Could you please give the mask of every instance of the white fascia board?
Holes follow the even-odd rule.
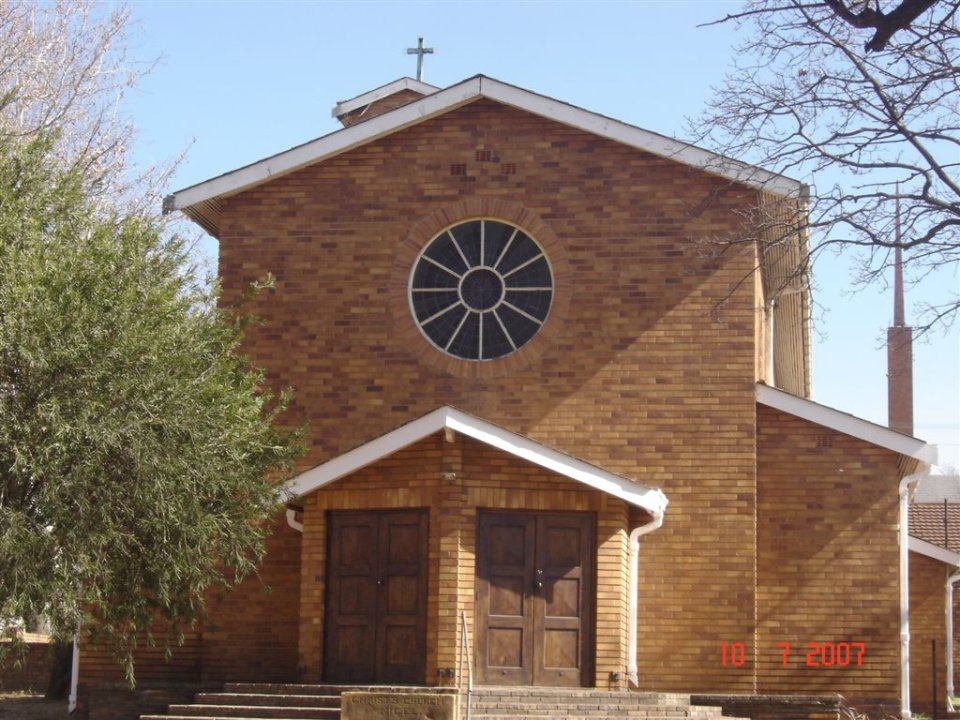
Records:
[[[960,553],[955,552],[915,537],[910,537],[908,545],[910,551],[956,567],[960,567]]]
[[[437,92],[440,88],[408,77],[404,77],[389,83],[348,100],[340,101],[335,105],[332,111],[332,117],[337,118],[389,96],[405,90],[411,90],[426,96]]]
[[[446,112],[479,96],[480,78],[474,78],[360,123],[353,125],[247,166],[176,192],[172,194],[172,210],[181,210],[209,199],[232,195],[271,179],[313,164]]]
[[[937,459],[937,447],[918,439],[898,432],[885,427],[766,385],[757,384],[756,398],[759,403],[823,426],[918,460],[929,465],[935,464]]]
[[[483,96],[604,138],[694,167],[715,175],[786,196],[802,197],[807,186],[799,181],[758,168],[665,136],[544,96],[486,77],[481,77]]]
[[[658,489],[647,487],[538,443],[528,438],[450,407],[445,406],[295,477],[285,485],[284,492],[291,496],[302,496],[333,482],[444,429],[449,429],[608,494],[647,511],[656,516],[662,516],[668,503],[666,496]]]

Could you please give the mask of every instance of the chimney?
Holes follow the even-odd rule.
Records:
[[[346,127],[367,120],[436,92],[439,88],[411,78],[402,78],[348,100],[338,102],[332,110],[332,116],[336,118]]]
[[[893,324],[887,331],[888,379],[888,427],[899,432],[913,436],[913,385],[912,362],[912,328],[905,324],[899,195],[896,204],[896,239],[894,277],[894,313]]]

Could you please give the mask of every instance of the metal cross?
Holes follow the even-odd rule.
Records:
[[[418,48],[409,48],[406,50],[406,54],[415,54],[418,56],[417,61],[417,68],[416,77],[417,81],[422,81],[423,57],[426,54],[432,54],[435,52],[433,48],[424,48],[423,44],[424,38],[419,36],[418,41]]]

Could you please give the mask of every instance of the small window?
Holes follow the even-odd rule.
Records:
[[[412,313],[421,332],[437,348],[447,354],[464,360],[479,361],[493,360],[513,353],[532,339],[547,319],[553,296],[553,274],[548,260],[538,243],[518,227],[497,220],[483,219],[464,222],[444,230],[428,243],[414,264],[410,279],[409,296]]]

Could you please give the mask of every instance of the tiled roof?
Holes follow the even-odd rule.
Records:
[[[909,512],[909,534],[913,537],[921,539],[940,547],[944,547],[955,552],[960,552],[960,504],[948,504],[946,509],[947,527],[944,526],[944,502],[937,503],[915,503],[910,505]]]

